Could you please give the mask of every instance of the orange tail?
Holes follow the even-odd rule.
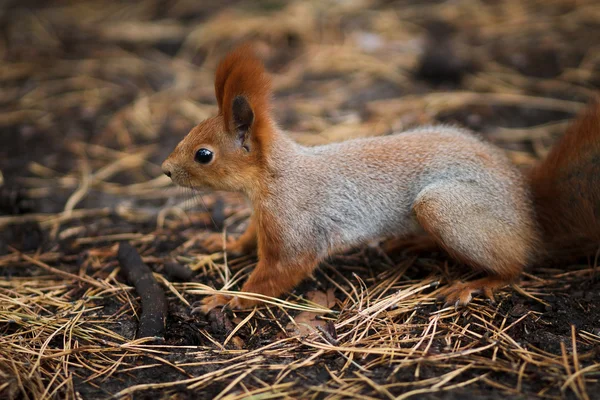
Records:
[[[545,160],[535,167],[530,176],[533,196],[549,257],[580,255],[594,251],[600,247],[600,100],[589,107],[571,124],[566,133],[553,148]]]

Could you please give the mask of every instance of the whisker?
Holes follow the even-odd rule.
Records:
[[[216,223],[213,218],[212,214],[208,208],[201,194],[195,190],[191,187],[191,183],[192,182],[188,181],[188,185],[194,197],[199,199],[203,206],[205,210],[208,214],[211,221],[216,231],[220,230],[219,229],[218,225]]]

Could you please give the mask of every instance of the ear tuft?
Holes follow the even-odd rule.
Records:
[[[219,112],[223,117],[227,131],[241,135],[244,142],[248,137],[249,131],[252,130],[252,135],[257,141],[262,143],[268,140],[271,130],[270,104],[271,90],[270,78],[266,72],[262,63],[254,52],[251,45],[247,44],[235,49],[222,60],[217,68],[215,79],[215,91],[219,108]]]

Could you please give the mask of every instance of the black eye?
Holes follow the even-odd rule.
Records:
[[[201,148],[196,152],[195,157],[195,161],[201,164],[208,164],[213,158],[213,152],[205,148]]]

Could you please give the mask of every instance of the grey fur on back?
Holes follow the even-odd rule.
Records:
[[[278,141],[272,152],[274,159],[272,176],[269,183],[270,194],[263,204],[279,219],[287,254],[300,255],[304,248],[319,243],[318,254],[322,257],[334,251],[350,247],[377,238],[408,235],[424,231],[415,218],[413,207],[422,194],[439,185],[458,189],[440,205],[450,219],[448,229],[453,229],[451,224],[464,224],[475,217],[473,224],[484,225],[490,219],[501,223],[502,234],[518,233],[523,226],[529,231],[534,224],[528,191],[523,178],[502,152],[465,130],[447,126],[430,126],[382,137],[360,139],[310,148],[301,146],[286,138]]]

